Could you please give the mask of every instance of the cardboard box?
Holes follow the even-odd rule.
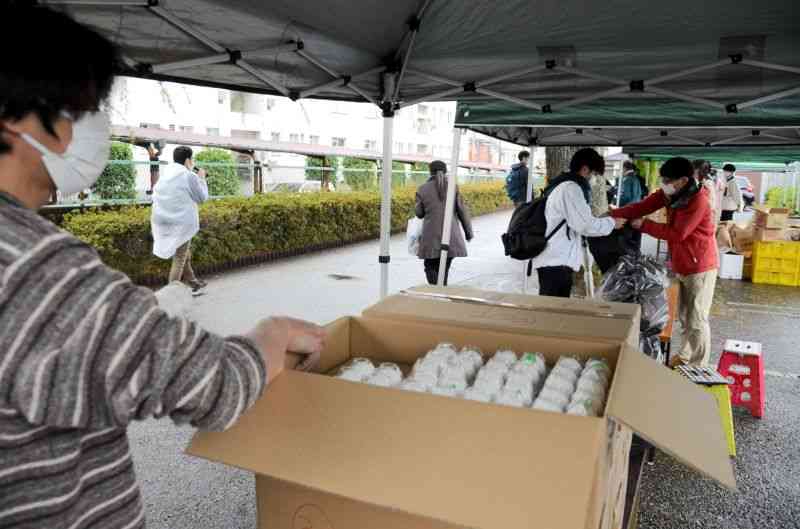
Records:
[[[788,224],[789,214],[789,209],[785,208],[772,208],[765,206],[759,205],[754,207],[755,215],[755,224],[759,227],[769,229],[779,229],[786,228]]]
[[[720,267],[718,271],[718,278],[740,280],[743,278],[745,256],[728,253],[722,253],[720,256]]]
[[[730,231],[733,249],[737,254],[748,256],[752,255],[754,239],[754,229],[752,225],[742,226],[734,224]]]
[[[786,229],[770,229],[756,226],[754,230],[754,241],[782,241],[786,239]]]
[[[328,326],[329,338],[319,371],[326,374],[356,355],[408,365],[441,341],[450,341],[458,346],[473,345],[492,352],[502,347],[518,351],[541,351],[551,363],[563,354],[606,358],[614,371],[604,417],[580,417],[479,403],[348,382],[325,375],[287,371],[278,376],[251,410],[229,432],[196,434],[188,453],[255,472],[260,529],[338,528],[423,529],[530,529],[589,529],[619,527],[631,429],[693,468],[733,489],[736,485],[714,399],[709,394],[636,351],[630,344],[639,320],[639,306],[591,303],[582,308],[569,300],[504,296],[465,290],[458,293],[474,301],[431,297],[393,296],[367,311],[367,316],[341,318]],[[475,307],[484,310],[481,323],[475,324]],[[435,322],[420,316],[434,312],[438,309]],[[563,323],[552,328],[552,311]],[[428,294],[445,294],[440,288]]]

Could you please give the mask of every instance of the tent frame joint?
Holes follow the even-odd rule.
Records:
[[[229,56],[229,62],[230,64],[235,65],[242,59],[243,55],[241,50],[226,50]]]
[[[736,103],[732,103],[728,105],[725,108],[726,113],[730,114],[734,114],[738,113],[738,106]]]
[[[296,89],[290,89],[288,95],[289,99],[294,102],[300,99],[300,91]]]
[[[468,82],[463,85],[463,91],[467,93],[472,93],[476,92],[477,88],[475,80],[474,81]]]
[[[644,92],[645,90],[645,81],[643,80],[632,80],[629,85],[631,93],[632,92]]]
[[[545,61],[545,68],[551,70],[555,69],[557,65],[556,60],[552,59],[550,59]]]
[[[415,14],[410,16],[407,22],[408,27],[411,32],[415,32],[419,31],[422,21],[420,17]]]
[[[729,57],[731,61],[731,64],[741,64],[744,59],[743,55],[740,53],[736,54],[731,54]]]

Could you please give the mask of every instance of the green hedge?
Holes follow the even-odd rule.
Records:
[[[277,255],[296,253],[379,237],[380,197],[374,193],[315,193],[311,194],[267,194],[244,198],[237,197],[211,201],[201,206],[201,231],[192,242],[193,266],[200,271],[218,270],[233,265]],[[153,257],[149,207],[127,207],[113,211],[71,213],[65,216],[62,227],[97,249],[105,263],[128,274],[136,282],[151,283],[166,277],[170,262]],[[494,184],[473,184],[461,186],[461,191],[473,215],[477,216],[510,207],[502,182]],[[392,208],[392,231],[402,231],[413,214],[415,189],[395,190]]]

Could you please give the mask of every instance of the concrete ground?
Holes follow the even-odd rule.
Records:
[[[768,395],[766,416],[759,421],[737,411],[735,419],[739,456],[735,462],[740,491],[735,493],[721,489],[659,452],[653,467],[648,467],[644,479],[640,528],[649,529],[696,527],[711,528],[800,528],[800,451],[795,440],[800,429],[800,380],[791,373],[800,373],[800,356],[796,352],[800,337],[793,326],[800,322],[800,289],[768,287],[728,281],[719,283],[712,319],[716,351],[726,337],[763,342],[766,353]],[[356,314],[378,298],[377,243],[366,243],[314,255],[277,262],[210,278],[206,295],[195,299],[190,315],[213,331],[227,334],[243,332],[257,319],[273,314],[287,314],[323,323],[347,314]],[[148,421],[131,427],[131,442],[151,529],[255,528],[254,483],[249,473],[181,455],[192,434],[191,428],[179,428],[166,421]],[[470,257],[454,261],[450,282],[503,291],[521,291],[523,264],[504,258],[499,237],[508,223],[509,212],[475,219],[476,238],[470,246]],[[421,262],[407,254],[403,236],[392,240],[391,291],[396,291],[425,282]],[[535,277],[529,291],[536,292]]]

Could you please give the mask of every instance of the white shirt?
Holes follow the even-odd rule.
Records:
[[[153,254],[163,259],[171,258],[178,247],[190,240],[199,230],[199,217],[198,204],[208,199],[207,182],[181,164],[171,163],[165,170],[153,189],[153,200],[151,218],[151,227],[154,241]]]
[[[545,249],[540,255],[533,259],[533,268],[561,266],[567,266],[576,271],[580,270],[583,264],[583,250],[580,237],[605,236],[612,232],[615,226],[615,220],[609,217],[600,218],[593,216],[590,206],[586,201],[581,187],[574,182],[564,182],[556,187],[547,198],[545,213],[548,236],[566,218],[566,223],[551,237]]]

